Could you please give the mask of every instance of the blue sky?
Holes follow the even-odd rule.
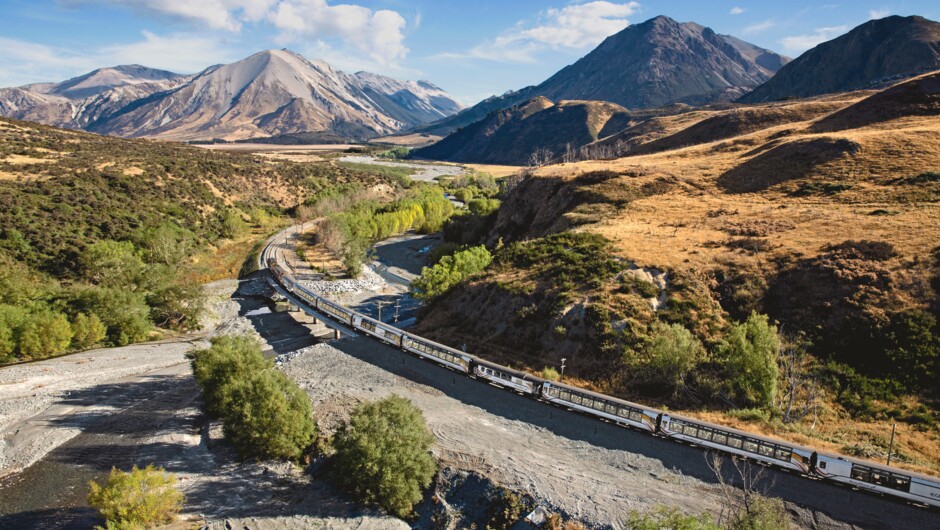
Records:
[[[255,0],[0,0],[0,87],[43,81],[60,81],[98,67],[135,63],[190,74],[212,64],[234,61],[264,49],[285,47],[311,58],[320,58],[345,71],[367,70],[403,78],[431,80],[469,105],[493,94],[538,83],[590,51],[601,39],[630,25],[661,14],[683,21],[693,21],[792,57],[867,20],[893,14],[918,15],[940,21],[940,3],[935,0],[883,1],[854,0],[828,4],[808,1],[671,1],[667,2],[487,0],[472,1],[430,0]]]

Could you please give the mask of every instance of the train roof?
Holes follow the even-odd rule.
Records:
[[[607,395],[587,390],[582,388],[548,380],[547,383],[553,386],[566,389],[570,391],[575,392],[592,397],[645,410],[658,414],[664,411],[644,405],[624,400]]]
[[[888,465],[846,456],[826,451],[816,451],[819,455],[844,461],[874,469],[918,479],[940,485],[940,477],[920,473],[901,468],[886,466]]]
[[[671,419],[677,419],[732,433],[740,436],[767,442],[796,449],[800,449],[811,453],[815,451],[814,449],[798,444],[778,439],[765,436],[759,434],[738,429],[719,424],[713,423],[707,421],[671,413],[667,413]]]
[[[526,372],[514,369],[492,362],[480,358],[475,356],[471,356],[475,364],[477,364],[501,371],[522,379],[539,383],[544,383],[546,380],[542,378]]]
[[[426,343],[445,350],[455,355],[460,356],[468,360],[475,359],[475,357],[465,352],[440,343],[438,343],[429,339],[405,332],[403,332],[404,336],[414,341]]]

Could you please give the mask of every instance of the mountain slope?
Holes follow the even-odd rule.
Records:
[[[608,38],[586,56],[561,70],[541,84],[488,99],[454,116],[418,130],[432,134],[446,134],[481,119],[491,112],[540,96],[554,100],[596,100],[612,102],[630,109],[659,107],[675,103],[702,104],[732,100],[771,78],[790,59],[735,38],[717,34],[713,30],[694,23],[680,23],[668,17],[661,16],[631,26]]]
[[[940,23],[917,16],[906,17],[892,16],[862,24],[843,36],[816,46],[785,66],[771,79],[740,99],[744,103],[773,101],[788,97],[806,97],[821,94],[853,90],[877,85],[889,80],[909,77],[940,68]]]
[[[212,66],[193,76],[184,76],[137,66],[125,66],[98,70],[59,84],[39,84],[0,90],[0,115],[60,126],[126,137],[156,137],[175,140],[241,139],[311,132],[319,132],[357,139],[368,138],[443,118],[461,109],[462,105],[441,89],[425,81],[401,81],[370,73],[346,74],[321,61],[310,61],[287,50],[268,50],[231,64]]]
[[[537,97],[523,104],[493,113],[485,119],[464,128],[435,144],[415,151],[415,156],[450,161],[518,165],[525,164],[536,150],[543,150],[543,159],[563,155],[569,147],[573,149],[594,141],[599,137],[627,127],[630,120],[630,113],[621,106],[605,102],[589,101],[562,101],[556,104],[543,97]]]

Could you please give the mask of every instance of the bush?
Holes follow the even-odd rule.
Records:
[[[253,457],[264,458],[298,459],[314,440],[316,433],[309,396],[284,375],[273,368],[251,374],[247,379],[235,382],[231,387],[229,405],[223,416],[225,437],[236,447],[243,458]]]
[[[475,215],[480,216],[486,216],[497,211],[501,205],[501,201],[497,199],[485,198],[471,199],[467,204],[468,209]]]
[[[46,309],[32,313],[19,330],[19,349],[21,357],[39,359],[65,352],[71,342],[73,335],[72,329],[65,315]]]
[[[726,527],[730,530],[788,530],[791,526],[790,519],[783,501],[778,498],[772,498],[753,493],[747,496],[746,509],[735,512]]]
[[[210,348],[191,351],[186,355],[190,359],[195,380],[200,387],[208,411],[215,417],[220,417],[230,408],[232,385],[248,379],[252,374],[273,368],[273,363],[262,356],[260,344],[253,338],[246,336],[220,336],[212,338]]]
[[[122,346],[145,339],[153,327],[150,317],[150,310],[144,293],[131,291],[125,288],[83,287],[70,295],[70,304],[74,313],[96,314],[107,329],[107,337],[109,345]]]
[[[715,523],[708,514],[694,515],[686,515],[674,507],[659,506],[647,513],[640,513],[634,510],[630,513],[626,522],[626,527],[632,530],[721,530],[720,526]]]
[[[492,254],[483,246],[476,246],[455,253],[451,256],[443,257],[440,262],[432,267],[423,267],[421,276],[412,283],[411,288],[417,298],[428,299],[438,296],[469,277],[485,269],[492,261]]]
[[[272,361],[264,358],[259,343],[252,338],[244,336],[221,336],[213,338],[209,348],[190,352],[188,356],[191,360],[194,376],[201,390],[209,413],[222,419],[225,436],[234,444],[242,457],[297,459],[313,441],[316,431],[309,398],[297,385],[275,370]]]
[[[335,436],[336,459],[335,477],[338,484],[361,501],[370,504],[375,504],[398,516],[404,516],[410,513],[414,505],[422,499],[424,489],[428,487],[436,471],[436,463],[428,451],[435,440],[427,426],[421,411],[405,398],[392,396],[380,401],[361,405],[354,410],[350,419]]]
[[[140,280],[145,266],[134,245],[128,241],[114,241],[107,240],[97,242],[87,247],[81,255],[80,260],[83,278],[91,283],[107,287],[131,289],[135,288]]]
[[[113,468],[103,486],[93,481],[89,483],[88,501],[105,519],[107,529],[129,529],[161,525],[171,522],[182,507],[184,500],[184,495],[175,488],[176,478],[164,470],[151,464],[140,470],[135,465],[130,472],[124,472]]]
[[[771,325],[767,316],[752,313],[746,322],[734,324],[720,344],[718,350],[725,367],[728,386],[734,400],[739,404],[770,408],[775,397],[778,374],[777,358],[779,349],[779,340],[776,326]]]
[[[72,322],[72,347],[78,350],[82,350],[91,348],[98,344],[106,337],[107,329],[98,317],[94,314],[87,315],[84,313],[78,313],[74,318]]]
[[[560,373],[555,368],[551,367],[544,367],[540,374],[542,378],[551,381],[559,381],[561,378]]]
[[[667,384],[675,397],[685,385],[687,376],[705,357],[705,350],[701,343],[690,331],[680,324],[664,324],[656,321],[653,326],[650,342],[646,348],[641,367],[647,372],[647,380]]]
[[[487,521],[485,526],[486,530],[506,530],[510,528],[523,518],[526,513],[532,509],[532,502],[527,498],[520,494],[501,487],[497,495],[491,499],[491,503],[488,508]]]
[[[235,239],[242,236],[248,232],[249,228],[248,224],[244,220],[243,215],[239,210],[232,208],[227,208],[220,214],[221,232],[222,237],[230,239]]]

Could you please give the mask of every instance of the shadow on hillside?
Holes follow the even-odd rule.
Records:
[[[852,156],[860,149],[860,145],[847,139],[822,137],[798,140],[776,144],[766,144],[753,152],[756,156],[724,173],[717,180],[718,186],[730,193],[739,193],[758,192],[788,181],[812,175],[821,166],[839,159]]]

